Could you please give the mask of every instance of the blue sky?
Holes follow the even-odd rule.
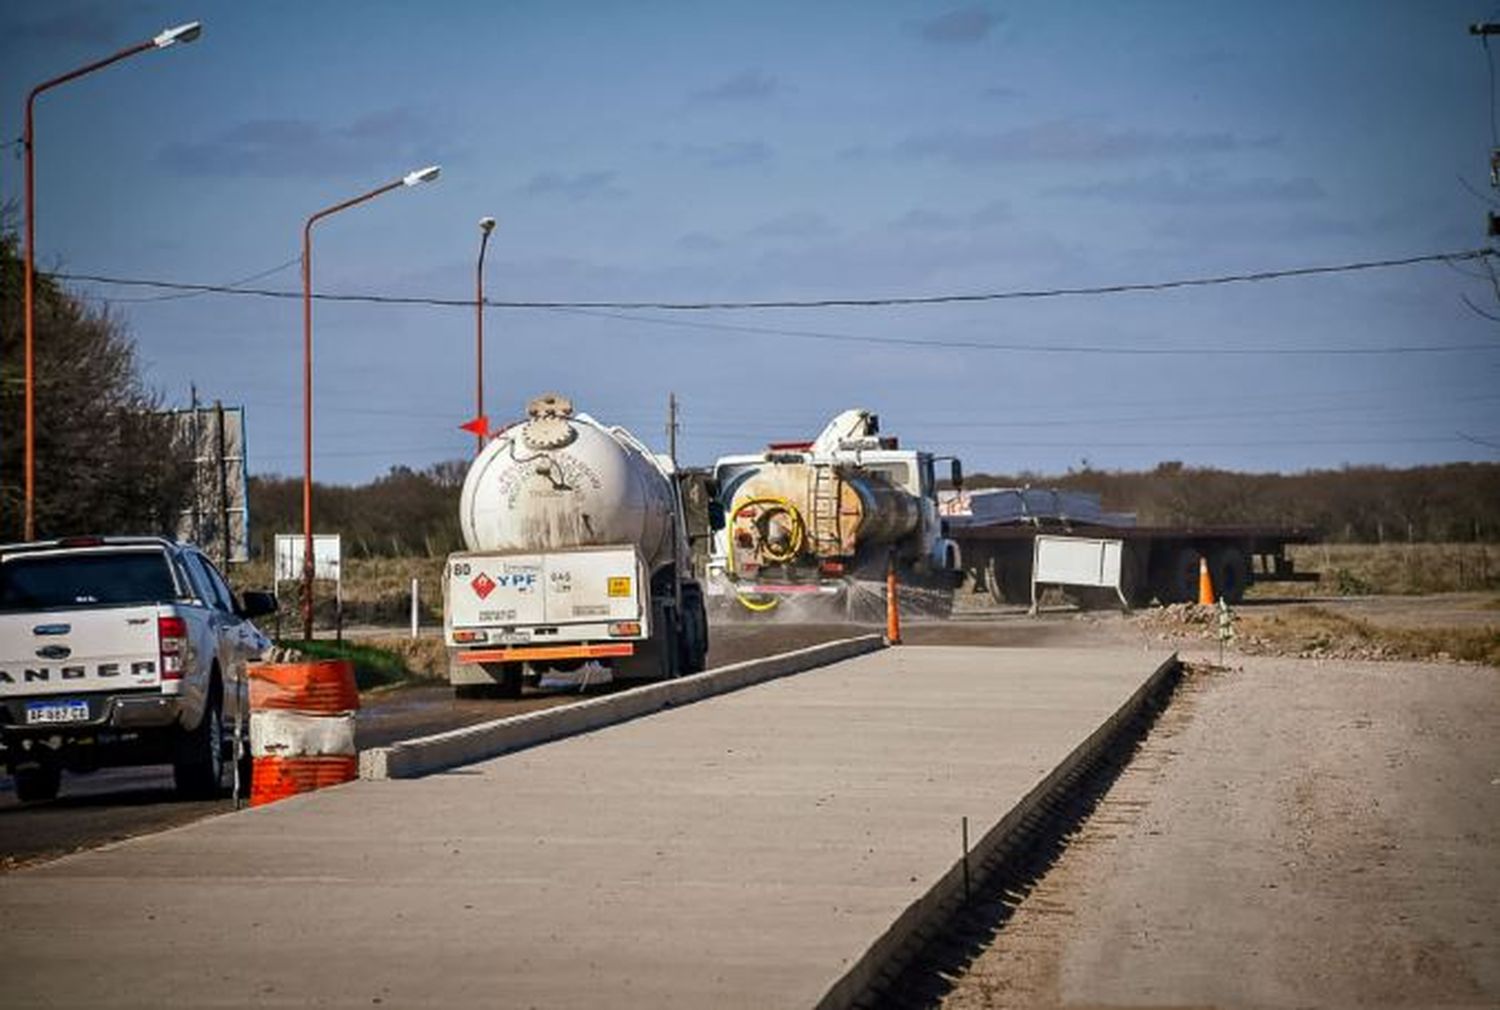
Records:
[[[307,215],[431,162],[444,166],[440,182],[393,193],[317,225],[314,287],[328,293],[471,298],[481,215],[499,219],[485,267],[490,299],[629,302],[903,297],[1146,282],[1467,250],[1483,246],[1492,112],[1485,52],[1466,24],[1500,15],[1500,4],[1475,2],[1049,3],[787,2],[726,3],[52,2],[0,6],[0,137],[17,138],[30,86],[186,19],[206,24],[199,42],[137,57],[43,95],[37,107],[38,257],[46,268],[120,278],[225,283],[274,270],[254,285],[297,292],[300,230]],[[493,418],[513,418],[528,397],[553,388],[661,448],[668,393],[681,401],[679,456],[691,464],[816,432],[839,409],[864,405],[907,442],[962,455],[970,472],[1149,467],[1164,459],[1263,471],[1500,457],[1500,328],[1461,300],[1500,316],[1500,300],[1477,264],[1437,265],[1156,293],[926,306],[693,312],[490,309],[486,317],[486,407]],[[349,483],[471,452],[474,320],[472,309],[322,303],[315,307],[315,476]],[[114,310],[136,338],[149,380],[173,404],[198,395],[246,406],[252,473],[300,474],[301,319],[298,301],[217,295],[163,299],[157,290],[78,282],[75,289]],[[22,165],[13,145],[0,163],[0,196],[19,199]]]

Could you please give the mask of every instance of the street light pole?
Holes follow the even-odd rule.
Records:
[[[125,48],[111,55],[39,84],[29,91],[25,108],[23,138],[24,160],[24,210],[25,222],[23,296],[24,342],[24,540],[35,540],[35,386],[34,363],[34,221],[35,215],[34,174],[34,105],[38,96],[53,88],[140,53],[194,41],[202,34],[202,23],[195,21],[164,30],[151,39]]]
[[[488,240],[497,223],[493,217],[480,218],[481,240],[476,271],[476,419],[484,417],[483,401],[484,397],[483,346],[484,334],[484,261]],[[482,429],[476,432],[476,457],[484,448],[485,436]]]
[[[312,297],[311,288],[312,266],[311,249],[312,227],[317,221],[402,187],[410,187],[437,179],[441,168],[435,165],[418,170],[350,199],[316,212],[307,219],[303,227],[302,260],[304,352],[303,371],[303,430],[304,454],[303,503],[304,553],[301,593],[302,599],[304,640],[312,640],[314,567],[311,499],[312,495]]]

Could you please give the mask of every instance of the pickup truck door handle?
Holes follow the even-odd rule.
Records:
[[[71,627],[69,624],[62,623],[58,624],[46,624],[33,627],[33,633],[38,636],[42,636],[65,635],[71,633]]]

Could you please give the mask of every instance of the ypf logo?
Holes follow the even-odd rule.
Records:
[[[472,588],[481,600],[485,599],[494,590],[496,583],[486,574],[481,572],[470,583]]]

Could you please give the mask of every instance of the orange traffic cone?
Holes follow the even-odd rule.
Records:
[[[1215,602],[1215,598],[1207,560],[1205,557],[1200,556],[1198,603],[1202,605],[1212,606]]]
[[[887,644],[893,645],[901,644],[898,582],[893,559],[888,562],[886,589],[887,619],[886,638]]]

